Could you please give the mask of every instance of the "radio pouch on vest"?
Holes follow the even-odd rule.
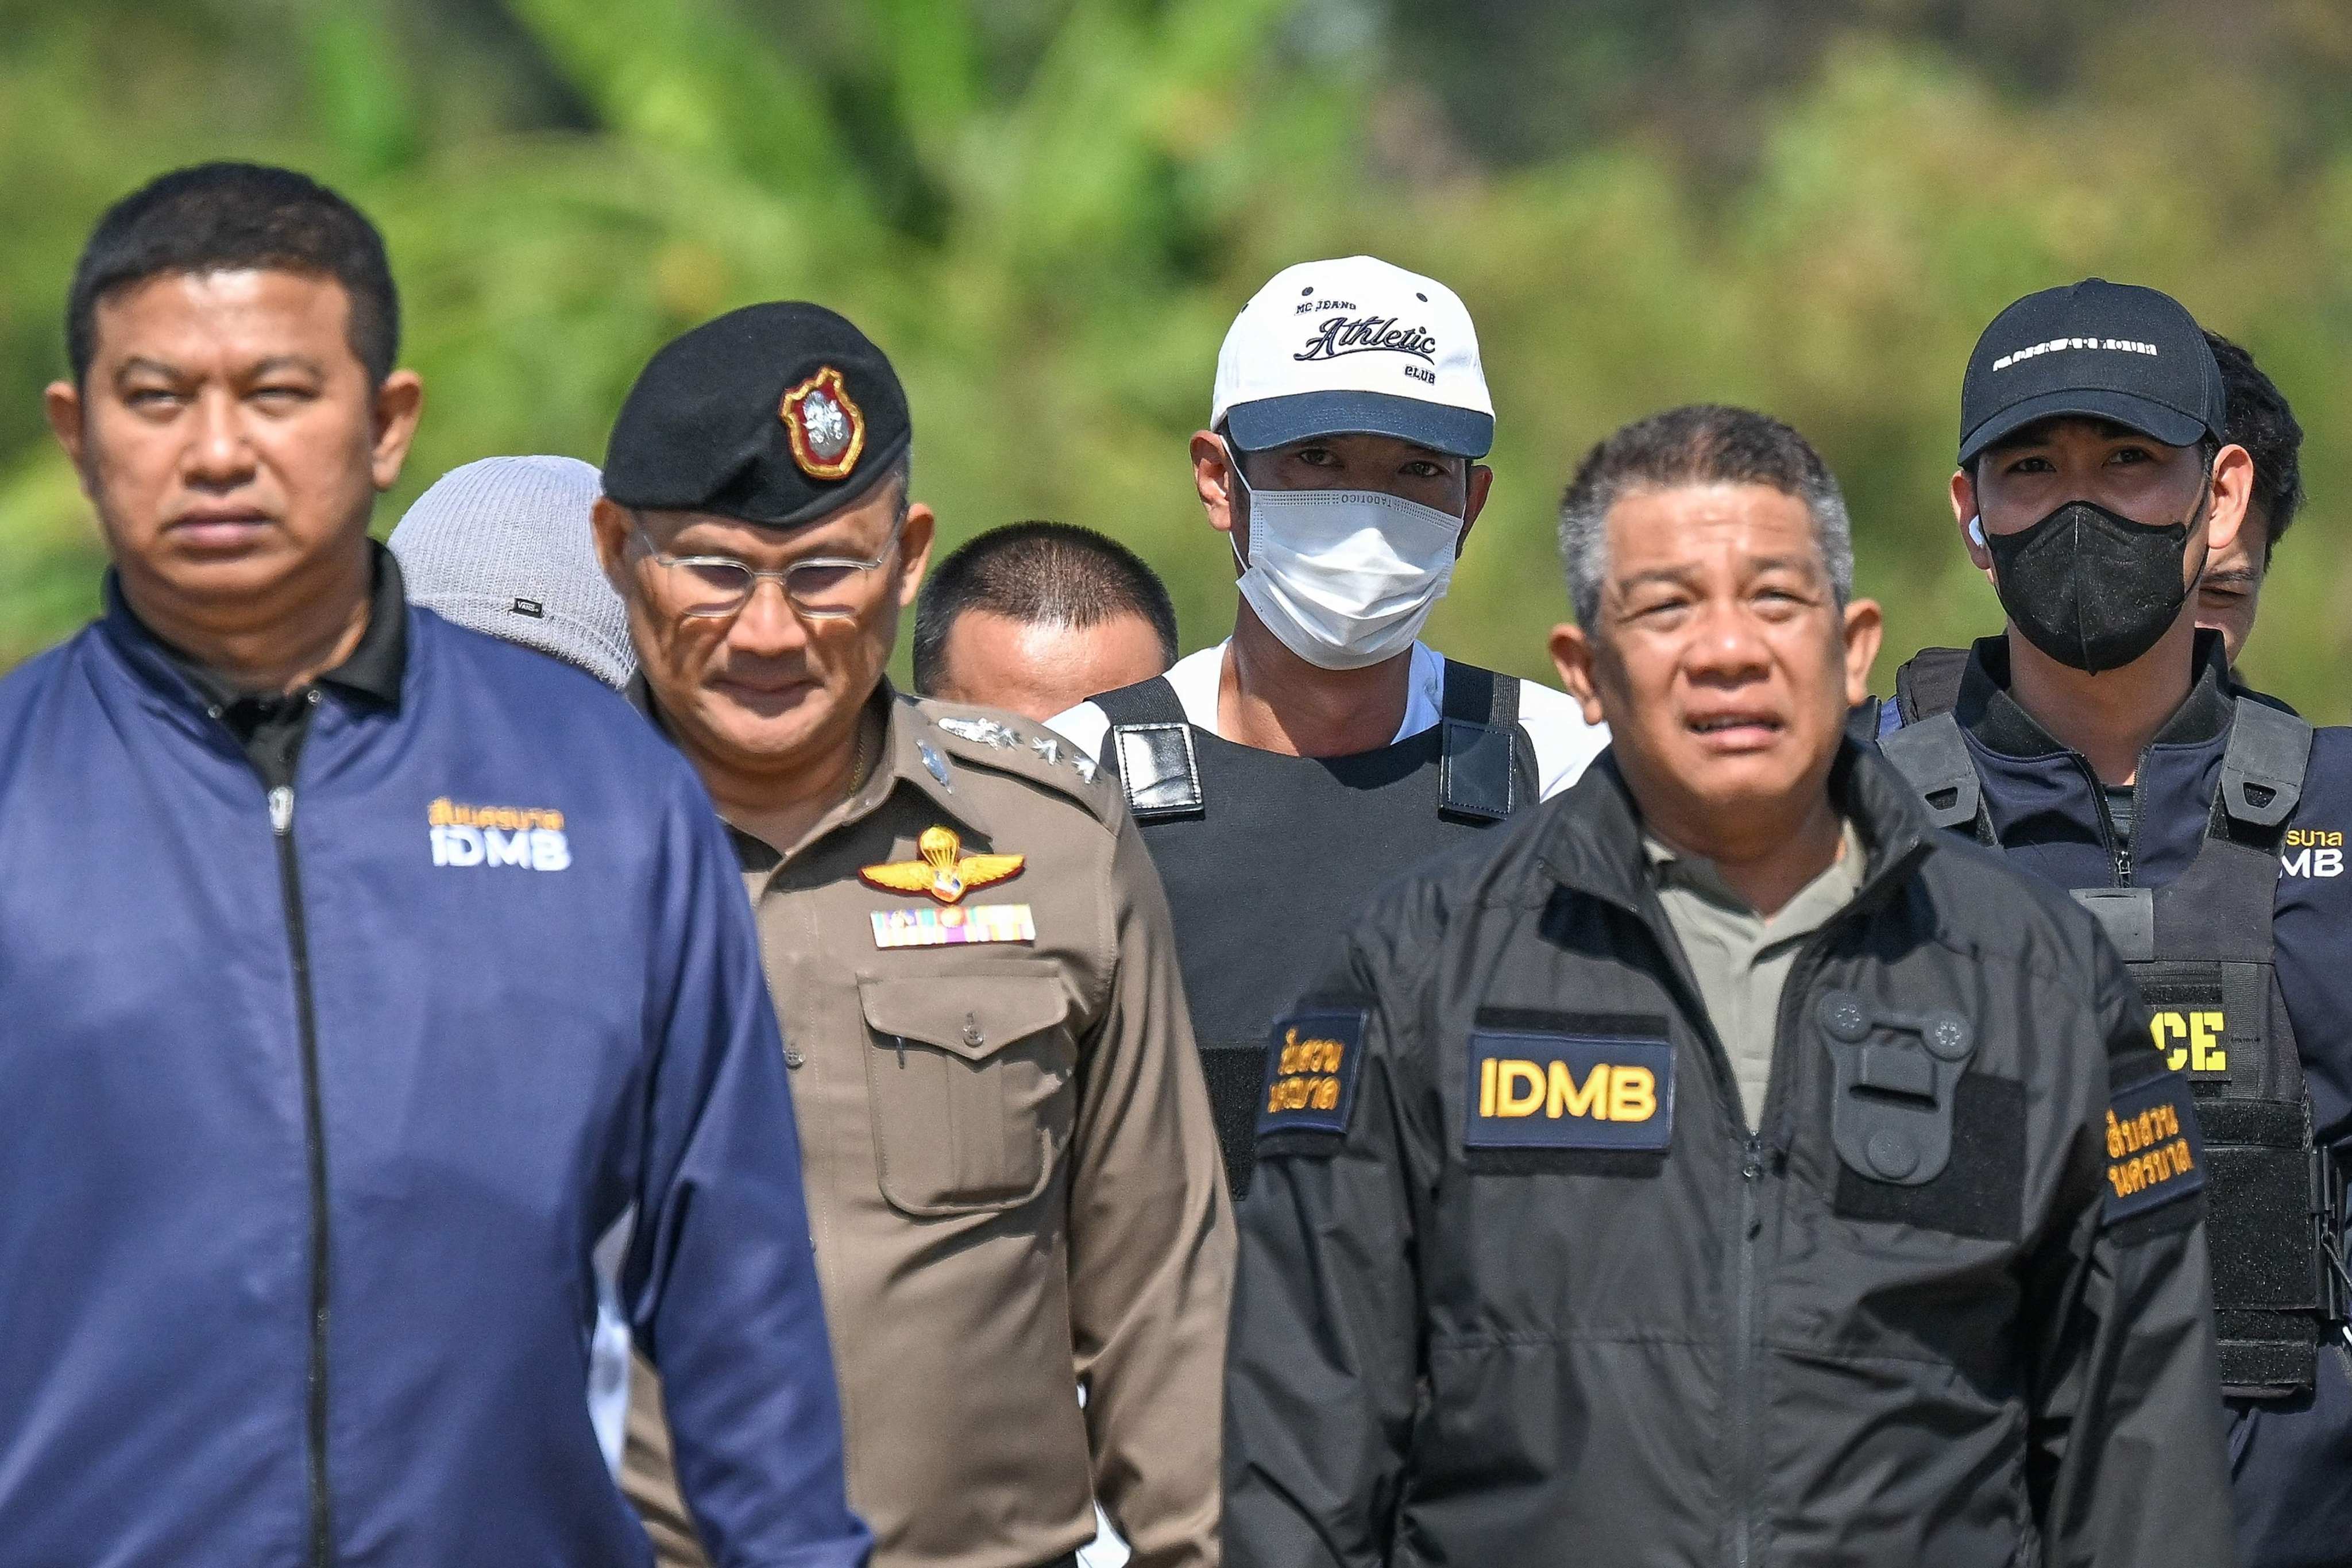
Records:
[[[2238,696],[2204,839],[2189,868],[2169,885],[2072,889],[2126,962],[2149,1008],[2154,1045],[2192,1086],[2207,1160],[2208,1230],[2224,1393],[2251,1401],[2293,1397],[2314,1388],[2320,1340],[2345,1318],[2347,1284],[2340,1277],[2341,1184],[2330,1159],[2315,1146],[2313,1112],[2292,1026],[2276,983],[2272,924],[2284,827],[2301,796],[2313,738],[2309,725],[2291,713]],[[1911,783],[1939,826],[1998,845],[1966,738],[1949,710],[1922,714],[1882,740],[1883,753]]]

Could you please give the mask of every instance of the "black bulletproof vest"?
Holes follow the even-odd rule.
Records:
[[[1517,725],[1517,679],[1448,660],[1440,724],[1385,748],[1342,757],[1297,758],[1230,742],[1187,722],[1174,688],[1162,677],[1094,699],[1112,723],[1102,761],[1118,768],[1130,808],[1159,870],[1173,912],[1179,958],[1230,1185],[1236,1199],[1248,1188],[1266,1048],[1275,1020],[1324,967],[1373,891],[1394,876],[1537,802],[1540,787],[1531,744]]]
[[[2340,1221],[2326,1157],[2315,1148],[2313,1116],[2293,1028],[2274,974],[2273,925],[2282,835],[2301,794],[2312,742],[2311,727],[2298,717],[2239,696],[2204,842],[2187,870],[2168,886],[2074,888],[2072,896],[2096,916],[2128,965],[2151,1011],[2157,1045],[2191,1082],[2207,1154],[2209,1235],[2224,1392],[2236,1398],[2282,1398],[2312,1389],[2322,1331],[2345,1310],[2324,1247]],[[1937,826],[1966,832],[1998,848],[1976,767],[1957,720],[1947,710],[1928,712],[1884,737],[1881,750],[1921,794]]]

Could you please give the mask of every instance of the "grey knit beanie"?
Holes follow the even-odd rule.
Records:
[[[389,536],[389,546],[399,560],[410,599],[464,626],[555,656],[585,669],[615,689],[625,686],[635,669],[625,605],[604,576],[592,535],[591,510],[603,488],[597,468],[574,458],[549,455],[488,458],[453,469],[425,490]]]

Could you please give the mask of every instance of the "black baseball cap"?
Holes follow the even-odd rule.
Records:
[[[802,527],[857,500],[890,471],[910,444],[911,426],[905,393],[887,357],[856,326],[831,310],[804,301],[748,306],[693,329],[659,350],[635,380],[611,432],[604,470],[604,495],[627,508],[710,512],[776,528]]]
[[[2223,441],[2228,403],[2221,372],[2201,329],[2184,306],[2158,290],[2095,279],[2028,295],[2001,311],[1979,337],[1963,378],[1958,464],[1965,466],[1986,448],[2034,422],[2063,415],[2105,419],[2147,435],[2167,446],[2188,447],[2207,436]]]

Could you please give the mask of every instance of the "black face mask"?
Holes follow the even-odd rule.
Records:
[[[2094,674],[2129,664],[2148,651],[2172,627],[2188,596],[2185,553],[2195,514],[2186,522],[2163,525],[2139,524],[2090,501],[2067,502],[2023,531],[1984,538],[1996,569],[1996,592],[2011,620],[2036,648],[2063,664]]]

